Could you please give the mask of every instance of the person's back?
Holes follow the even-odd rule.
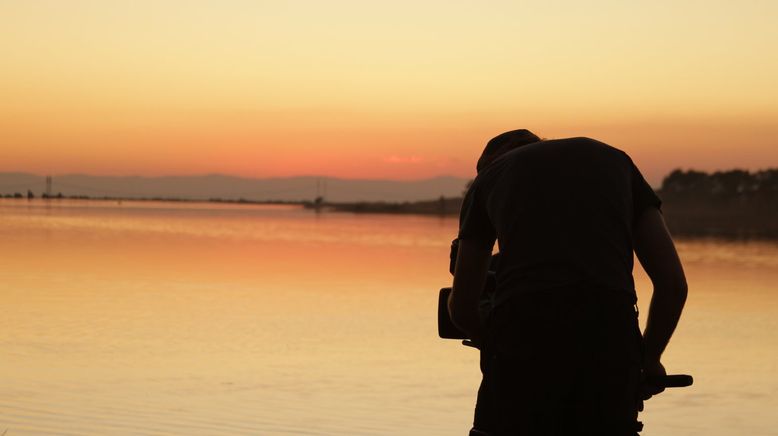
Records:
[[[465,199],[460,224],[460,262],[465,266],[455,276],[454,288],[476,288],[479,266],[497,238],[502,258],[497,277],[497,300],[488,331],[474,334],[491,357],[488,369],[491,379],[491,394],[497,418],[489,430],[501,435],[555,435],[572,434],[635,435],[637,430],[638,388],[643,361],[632,274],[634,230],[648,209],[656,211],[661,203],[626,154],[612,147],[585,137],[529,143],[509,151],[480,171]],[[452,296],[450,307],[454,317],[457,297]],[[459,319],[466,325],[469,319],[459,314]]]
[[[482,173],[471,191],[472,201],[485,201],[484,206],[499,241],[499,250],[504,260],[498,274],[498,292],[502,299],[512,292],[534,291],[569,285],[587,285],[610,290],[632,293],[634,286],[632,279],[632,227],[636,208],[659,205],[659,201],[639,174],[626,154],[605,144],[586,138],[573,138],[538,142],[521,147],[506,154]],[[468,237],[470,223],[464,221],[460,237]]]

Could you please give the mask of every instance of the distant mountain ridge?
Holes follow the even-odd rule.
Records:
[[[126,198],[172,198],[192,200],[206,200],[210,199],[235,200],[242,199],[254,201],[309,201],[320,195],[330,202],[380,201],[395,202],[429,200],[443,196],[448,197],[461,196],[468,179],[450,176],[444,176],[421,180],[408,181],[359,179],[343,179],[328,177],[305,176],[282,178],[247,178],[217,174],[197,176],[171,176],[153,177],[131,176],[97,176],[72,174],[68,175],[53,176],[51,193],[56,196],[60,192],[65,196],[80,196]],[[46,176],[27,173],[7,173],[0,173],[0,195],[19,193],[26,194],[29,189],[38,197],[46,191]]]

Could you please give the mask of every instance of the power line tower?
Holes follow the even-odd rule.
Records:
[[[45,194],[47,198],[51,198],[52,196],[52,187],[53,181],[52,176],[48,175],[50,176],[46,176],[46,189]]]
[[[317,178],[316,185],[316,196],[313,204],[315,209],[318,211],[320,210],[324,203],[324,200],[327,194],[327,188],[326,179]]]
[[[327,179],[317,178],[316,185],[316,198],[320,198],[323,200],[327,195]]]

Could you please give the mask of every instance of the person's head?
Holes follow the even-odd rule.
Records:
[[[538,136],[525,129],[520,129],[503,133],[490,140],[485,147],[477,163],[477,172],[480,172],[495,160],[504,154],[521,146],[537,142],[541,140]]]

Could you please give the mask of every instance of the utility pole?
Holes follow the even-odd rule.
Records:
[[[324,198],[326,195],[326,180],[322,180],[322,178],[317,178],[316,183],[316,196],[313,205],[315,210],[319,213],[324,202]]]
[[[46,186],[45,197],[47,198],[51,198],[52,196],[52,185],[53,183],[52,176],[48,175],[47,177],[46,175]]]

